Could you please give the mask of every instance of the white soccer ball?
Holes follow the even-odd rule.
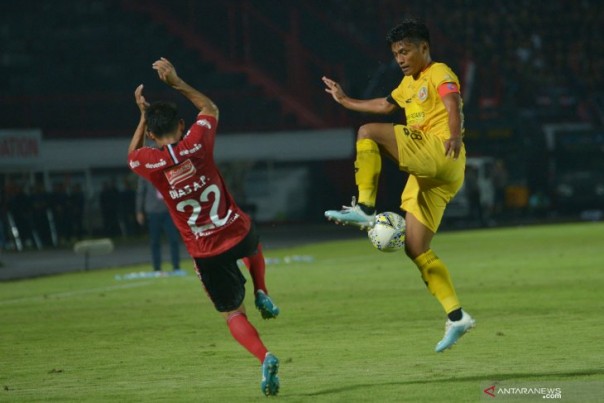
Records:
[[[368,236],[374,247],[383,252],[393,252],[401,249],[404,245],[406,224],[404,219],[401,215],[391,212],[384,212],[376,215],[374,226],[368,231]]]

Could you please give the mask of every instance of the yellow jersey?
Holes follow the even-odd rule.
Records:
[[[411,76],[405,76],[397,88],[391,92],[391,96],[397,104],[405,110],[407,125],[425,132],[429,132],[445,140],[450,137],[450,131],[448,123],[448,114],[439,94],[439,88],[442,84],[453,83],[460,89],[459,79],[445,63],[432,63],[415,79]],[[463,111],[462,114],[462,135],[464,130],[463,123]],[[464,107],[462,102],[460,108]]]

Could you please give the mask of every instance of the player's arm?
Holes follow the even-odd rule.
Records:
[[[321,77],[326,86],[325,91],[332,95],[333,99],[347,109],[359,112],[379,114],[388,114],[398,109],[396,105],[388,101],[388,98],[378,98],[366,100],[355,99],[348,96],[346,94],[338,83],[326,77]]]
[[[218,120],[219,110],[212,100],[188,84],[178,76],[174,67],[168,59],[162,58],[153,63],[153,69],[156,70],[161,80],[179,92],[195,105],[201,115],[202,114],[212,116]]]
[[[461,106],[462,105],[460,93],[458,92],[450,92],[441,96],[442,101],[447,111],[448,117],[448,123],[450,134],[450,138],[445,141],[445,148],[446,156],[456,159],[459,157],[463,141],[462,129],[463,127],[463,116]]]
[[[135,93],[135,99],[136,103],[139,108],[140,112],[140,119],[129,146],[128,153],[129,153],[144,146],[144,138],[146,129],[146,125],[145,110],[149,105],[142,94],[143,88],[142,84],[136,88]]]

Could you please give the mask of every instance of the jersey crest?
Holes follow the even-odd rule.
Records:
[[[421,102],[425,101],[427,99],[428,95],[428,90],[426,86],[423,86],[419,88],[417,95],[418,100]]]

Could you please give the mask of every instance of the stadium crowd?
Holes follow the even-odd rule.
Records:
[[[426,19],[439,45],[435,50],[436,58],[452,65],[462,76],[467,110],[477,112],[481,109],[489,109],[503,118],[511,118],[517,108],[531,109],[542,118],[560,120],[575,118],[600,124],[604,121],[604,111],[599,103],[604,91],[604,55],[601,51],[604,46],[604,5],[598,0],[536,2],[527,0],[503,1],[453,0],[446,3],[437,0],[419,1],[405,1],[405,6],[412,14]],[[314,2],[324,10],[339,28],[360,39],[367,45],[385,42],[377,26],[390,26],[400,18],[401,2],[390,0],[375,2],[368,0],[350,2],[342,1]]]
[[[122,188],[117,187],[115,181],[107,181],[103,183],[99,193],[92,198],[86,195],[81,184],[76,183],[69,187],[64,182],[56,182],[49,192],[40,181],[30,188],[9,181],[0,194],[0,248],[33,248],[64,247],[90,236],[123,237],[139,235],[143,229],[135,221],[135,191],[128,181],[124,179]],[[100,215],[85,214],[97,205]]]
[[[541,135],[533,129],[547,123],[578,121],[601,126],[604,122],[604,11],[604,2],[592,0],[536,2],[524,0],[482,2],[478,0],[411,0],[403,4],[393,0],[309,0],[296,4],[235,1],[228,5],[239,11],[254,10],[266,21],[264,26],[251,26],[260,31],[269,27],[276,42],[298,40],[301,51],[294,59],[311,58],[345,66],[337,80],[368,94],[378,74],[393,76],[394,83],[401,79],[399,67],[384,68],[391,59],[384,41],[384,31],[407,14],[425,19],[438,46],[433,50],[435,59],[445,61],[460,75],[468,128],[480,121],[498,120],[516,125],[530,122],[510,140],[522,148],[522,138]],[[124,74],[129,63],[150,60],[149,50],[177,49],[174,56],[189,60],[182,73],[203,69],[212,80],[206,83],[224,106],[225,115],[223,132],[247,130],[279,130],[278,124],[295,127],[295,122],[287,113],[242,75],[221,71],[191,51],[190,43],[167,35],[164,27],[126,13],[125,2],[117,0],[97,0],[86,4],[76,1],[45,4],[38,9],[29,9],[25,3],[4,3],[0,17],[0,27],[7,46],[0,49],[0,70],[7,79],[1,84],[0,117],[5,127],[18,128],[40,126],[47,138],[79,136],[84,129],[88,138],[119,132],[131,123],[130,110],[123,105],[131,101],[130,84]],[[119,177],[92,189],[82,188],[84,184],[47,183],[20,179],[35,176],[0,172],[0,245],[9,241],[16,227],[27,245],[45,247],[65,244],[88,235],[125,236],[141,234],[141,230],[134,217],[134,189]],[[102,64],[96,59],[121,35],[130,37],[110,63]],[[470,153],[489,155],[506,160],[510,154],[495,155],[468,138]],[[510,182],[527,182],[526,171],[510,171]],[[377,52],[376,44],[384,43],[381,66],[375,66],[376,55],[359,52]],[[137,35],[129,34],[138,30],[157,46],[147,50]],[[176,0],[170,6],[184,11],[197,2]],[[226,7],[221,1],[211,0],[202,5],[218,10]],[[98,211],[98,219],[88,225],[84,211]],[[373,89],[379,97],[394,87],[389,83]],[[221,42],[226,57],[239,44]],[[253,111],[237,102],[250,97],[255,100]],[[77,61],[70,60],[67,49],[81,49]],[[62,24],[63,16],[71,14],[73,24]],[[540,191],[547,200],[549,190],[540,185]],[[315,90],[323,92],[318,75]],[[69,118],[62,117],[63,109],[69,109]],[[211,23],[222,29],[222,19]],[[518,168],[518,163],[507,161],[509,167]],[[359,123],[349,116],[349,126]],[[52,70],[53,65],[62,66],[60,71]],[[272,68],[282,67],[282,63],[273,63]],[[39,42],[40,32],[47,38]],[[309,71],[303,77],[317,75]],[[81,46],[83,40],[91,46]],[[150,38],[169,38],[155,41]]]

